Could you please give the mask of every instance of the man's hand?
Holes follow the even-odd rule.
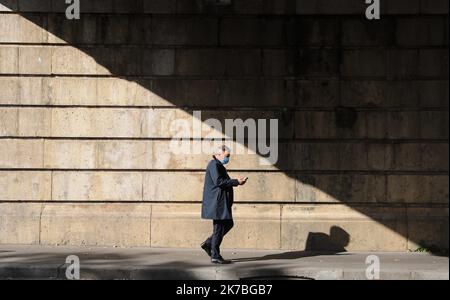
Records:
[[[241,177],[237,179],[239,183],[239,185],[243,185],[247,182],[248,178],[249,177]]]

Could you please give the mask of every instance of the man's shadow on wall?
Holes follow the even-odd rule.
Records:
[[[350,234],[343,229],[337,226],[331,226],[329,235],[322,232],[309,232],[306,242],[305,249],[301,251],[294,251],[272,254],[259,257],[242,258],[232,259],[233,262],[246,262],[282,259],[295,259],[323,255],[332,255],[337,254],[342,255],[342,252],[348,252],[345,248],[350,243]]]

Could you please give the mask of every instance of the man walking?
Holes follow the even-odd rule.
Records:
[[[234,225],[232,217],[233,193],[233,187],[246,184],[247,178],[230,179],[224,166],[229,162],[230,156],[230,150],[227,146],[223,145],[218,148],[213,156],[213,160],[210,161],[206,169],[204,185],[202,207],[202,213],[201,215],[203,219],[213,219],[213,233],[206,241],[201,244],[201,248],[211,257],[211,262],[217,264],[225,264],[231,262],[222,258],[220,251],[220,246],[224,236],[227,234]]]

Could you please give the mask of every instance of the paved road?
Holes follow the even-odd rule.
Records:
[[[2,245],[0,249],[0,279],[66,279],[66,270],[69,265],[66,261],[68,255],[77,255],[80,260],[80,279],[222,279],[226,280],[259,278],[264,279],[283,278],[292,279],[366,279],[366,268],[376,264],[366,262],[368,255],[375,255],[379,258],[380,268],[380,279],[449,279],[449,261],[447,256],[437,256],[425,253],[352,253],[348,252],[338,253],[308,253],[296,251],[228,250],[222,252],[224,257],[233,260],[233,264],[216,266],[212,265],[204,252],[196,249],[127,248],[57,247]]]

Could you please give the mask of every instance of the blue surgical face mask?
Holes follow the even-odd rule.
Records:
[[[228,156],[226,157],[221,161],[220,162],[224,165],[228,164],[228,163],[230,159]]]

